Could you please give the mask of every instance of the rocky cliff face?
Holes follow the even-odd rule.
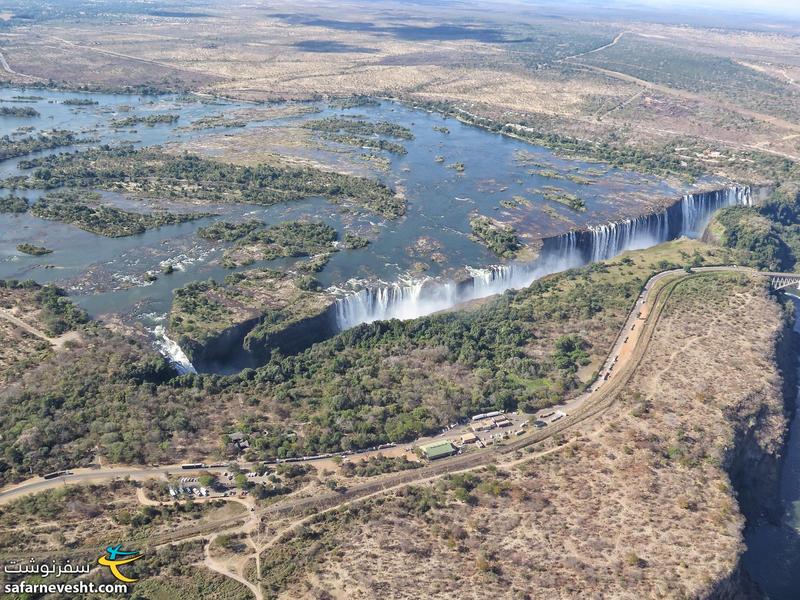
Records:
[[[783,329],[777,333],[770,360],[777,366],[780,377],[775,390],[783,400],[783,418],[778,418],[770,408],[771,402],[758,394],[751,396],[748,403],[734,420],[737,424],[733,444],[728,453],[724,464],[736,492],[740,509],[748,522],[765,519],[778,524],[782,511],[779,494],[781,463],[790,421],[796,406],[798,379],[797,359],[800,348],[800,337],[795,331],[788,315]],[[739,600],[764,598],[763,594],[740,563],[729,577],[717,582],[707,597],[711,600]]]
[[[284,326],[266,323],[263,316],[251,318],[221,330],[215,335],[201,342],[189,339],[182,339],[180,345],[198,371],[203,372],[231,372],[260,366],[267,362],[274,351],[290,354],[299,352],[311,345],[327,338],[335,333],[335,316],[332,305],[320,313],[289,322]],[[269,333],[262,333],[262,327],[269,328]]]

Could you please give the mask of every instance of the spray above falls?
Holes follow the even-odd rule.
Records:
[[[663,210],[638,217],[595,226],[544,239],[539,258],[529,263],[514,263],[470,270],[470,277],[463,281],[426,280],[406,283],[401,282],[362,290],[337,300],[335,309],[337,326],[341,330],[378,320],[418,318],[472,300],[528,286],[535,280],[546,275],[614,257],[625,251],[643,249],[684,236],[700,237],[714,213],[721,208],[739,205],[750,206],[752,202],[751,187],[733,187],[728,189],[686,195],[677,203]]]

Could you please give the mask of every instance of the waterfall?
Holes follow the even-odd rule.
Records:
[[[737,205],[752,206],[751,187],[733,187],[724,190],[686,195],[673,206],[651,214],[595,226],[544,239],[539,257],[531,263],[513,263],[480,269],[468,269],[469,278],[460,282],[429,279],[408,283],[399,283],[364,289],[337,300],[336,307],[337,327],[342,330],[364,323],[394,318],[409,319],[420,317],[466,302],[500,293],[510,289],[524,288],[540,277],[593,262],[610,259],[625,251],[643,249],[683,236],[700,237],[714,214],[720,208]]]
[[[155,344],[159,350],[173,365],[180,374],[193,373],[197,372],[188,357],[176,342],[167,336],[164,325],[160,324],[153,329],[155,337]]]

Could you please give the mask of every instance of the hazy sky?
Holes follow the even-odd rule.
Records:
[[[712,7],[718,9],[726,9],[730,11],[780,13],[795,16],[800,16],[800,0],[681,0],[634,0],[627,2],[620,2],[620,6],[627,4],[633,5],[637,4],[665,8],[679,6],[685,8],[692,8],[699,9],[705,7]]]

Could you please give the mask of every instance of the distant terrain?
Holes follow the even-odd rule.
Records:
[[[572,598],[789,600],[800,568],[796,439],[788,437],[797,396],[800,265],[800,16],[759,6],[737,9],[607,3],[398,1],[226,3],[216,0],[147,3],[10,0],[0,12],[0,530],[0,561],[90,563],[89,582],[113,582],[96,558],[114,544],[142,553],[124,572],[138,579],[122,597],[164,599]],[[0,585],[72,581],[74,577],[3,569]],[[780,581],[745,556],[754,532],[762,532],[760,562],[786,570]],[[36,591],[15,590],[9,598],[41,597]]]

